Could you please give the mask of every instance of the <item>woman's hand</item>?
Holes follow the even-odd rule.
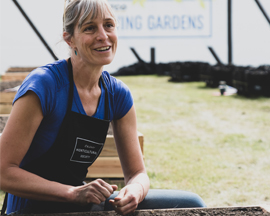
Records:
[[[74,194],[74,198],[73,202],[74,202],[81,205],[86,205],[90,203],[99,204],[104,201],[109,197],[110,197],[113,192],[118,189],[117,185],[111,185],[101,179],[96,180],[84,185],[71,188],[71,192]]]
[[[142,200],[144,197],[144,193],[143,186],[139,183],[131,183],[133,184],[129,184],[122,189],[120,191],[117,197],[116,196],[114,200],[109,200],[110,204],[112,204],[114,207],[116,212],[122,215],[124,215],[135,211],[138,205]]]

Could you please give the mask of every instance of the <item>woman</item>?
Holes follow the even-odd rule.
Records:
[[[106,0],[73,0],[67,6],[64,13],[63,34],[64,39],[71,49],[71,57],[66,60],[61,60],[34,70],[24,81],[14,100],[11,114],[1,137],[1,189],[8,192],[7,214],[74,212],[96,210],[109,210],[113,209],[120,214],[126,214],[135,210],[138,206],[142,208],[151,208],[151,201],[154,197],[166,197],[166,193],[160,196],[160,191],[153,191],[145,198],[149,189],[149,183],[139,145],[137,135],[135,110],[130,92],[124,84],[103,71],[103,66],[110,63],[113,59],[117,48],[116,20]],[[88,168],[98,156],[105,141],[109,122],[112,122],[117,148],[125,178],[126,185],[118,194],[116,185],[111,185],[100,179],[91,182],[87,184],[82,184]],[[197,207],[204,206],[203,202],[197,195],[181,192],[181,199],[186,207]],[[162,206],[159,202],[165,203],[163,198],[155,201],[158,207]]]

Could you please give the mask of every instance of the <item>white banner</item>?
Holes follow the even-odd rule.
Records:
[[[174,0],[146,0],[143,5],[138,2],[134,4],[132,0],[109,0],[110,3],[116,15],[118,22],[118,32],[119,38],[152,38],[175,37],[211,37],[212,31],[212,0],[207,0],[200,1],[198,0],[183,0],[178,2]]]

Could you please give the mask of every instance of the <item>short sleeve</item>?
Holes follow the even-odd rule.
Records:
[[[32,91],[39,97],[43,114],[43,116],[45,116],[52,111],[54,102],[54,97],[56,89],[54,79],[48,68],[42,67],[36,69],[29,74],[23,82],[18,91],[14,99],[13,104],[20,98],[28,92],[26,91]]]
[[[115,79],[115,85],[114,104],[114,119],[120,119],[126,115],[133,105],[133,100],[132,95],[127,85],[125,84],[121,81],[117,79]]]

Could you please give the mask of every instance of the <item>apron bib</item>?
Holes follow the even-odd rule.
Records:
[[[95,118],[75,112],[71,110],[73,98],[73,92],[74,88],[73,83],[73,76],[71,60],[69,59],[68,64],[70,88],[69,90],[68,105],[67,111],[54,144],[52,146],[46,153],[39,158],[22,167],[24,169],[51,181],[55,181],[64,184],[75,186],[82,185],[88,171],[88,167],[91,166],[100,154],[105,142],[109,125],[108,92],[102,76],[99,78],[105,90],[105,120]],[[29,200],[24,211],[34,213],[49,213],[72,212],[90,211],[92,205],[82,207],[71,203],[52,202],[48,202]]]

